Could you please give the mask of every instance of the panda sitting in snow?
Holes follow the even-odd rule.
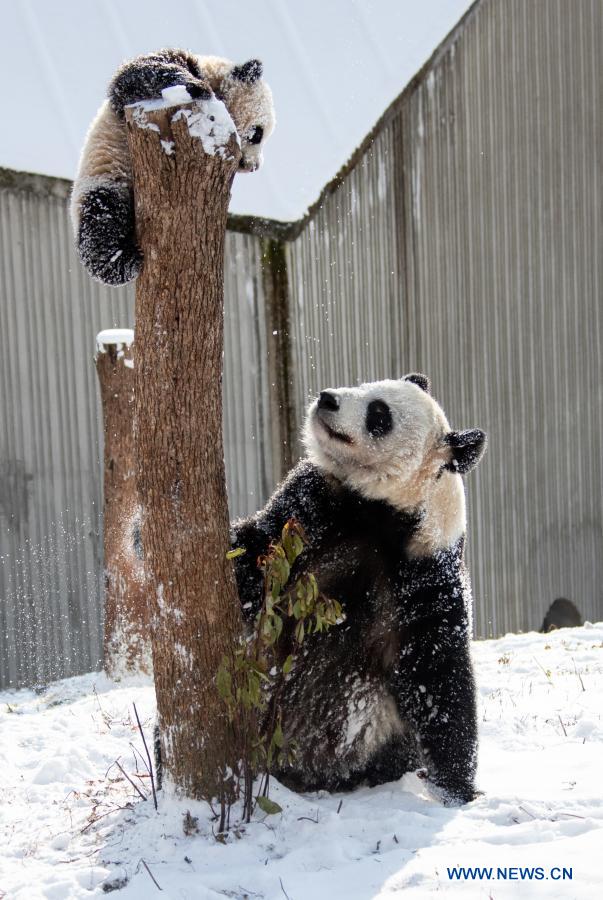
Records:
[[[261,166],[263,148],[274,127],[275,119],[271,91],[263,79],[261,61],[253,59],[238,66],[222,58],[196,56],[184,50],[168,49],[133,59],[120,68],[109,85],[108,98],[100,108],[88,132],[72,194],[71,213],[78,253],[83,264],[93,278],[111,285],[123,284],[136,278],[141,268],[142,254],[136,243],[131,161],[127,140],[124,109],[127,104],[160,97],[165,88],[184,86],[191,99],[208,99],[213,96],[223,101],[233,121],[240,139],[242,155],[239,167],[240,172],[253,172]]]
[[[296,741],[296,760],[274,774],[293,790],[347,790],[361,783],[379,784],[421,767],[445,803],[464,803],[473,799],[477,744],[475,688],[470,655],[471,592],[463,560],[466,525],[464,486],[461,478],[481,460],[487,438],[481,430],[452,431],[442,410],[431,396],[427,377],[409,374],[405,378],[322,392],[309,409],[305,430],[307,458],[296,466],[260,513],[233,524],[233,546],[247,549],[235,562],[240,599],[251,618],[262,601],[262,576],[255,563],[291,516],[298,519],[311,541],[298,563],[316,576],[321,592],[344,603],[346,621],[341,625],[313,638],[286,684],[282,700],[282,725],[286,736]]]

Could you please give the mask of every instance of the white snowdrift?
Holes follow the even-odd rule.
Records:
[[[252,898],[304,900],[364,900],[394,896],[423,898],[435,893],[480,898],[600,898],[603,894],[600,856],[603,836],[602,753],[603,624],[544,635],[528,634],[473,644],[480,694],[481,735],[479,785],[485,795],[461,809],[444,808],[428,796],[424,783],[413,775],[375,789],[361,789],[352,794],[298,796],[275,784],[271,796],[283,806],[283,814],[257,820],[223,845],[214,840],[206,807],[162,798],[158,813],[138,796],[113,763],[117,758],[146,794],[150,794],[148,778],[134,776],[144,768],[130,744],[142,750],[131,707],[135,701],[149,736],[155,707],[152,686],[140,680],[115,684],[97,673],[56,683],[40,694],[28,690],[0,693],[0,894],[15,900],[64,899],[103,896],[103,884],[129,900],[159,895],[151,873],[167,898]],[[507,880],[451,880],[446,869],[457,865],[506,869]],[[199,834],[184,836],[181,820],[186,809],[199,818]],[[520,880],[519,868],[542,869],[543,880]],[[571,869],[572,881],[560,879],[562,868]]]

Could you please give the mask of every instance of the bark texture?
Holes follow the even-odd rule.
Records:
[[[242,627],[232,563],[227,560],[229,529],[222,434],[223,275],[225,229],[231,184],[241,155],[234,134],[221,154],[207,155],[199,138],[191,135],[184,115],[173,108],[139,113],[127,109],[128,138],[133,162],[137,237],[145,259],[136,287],[135,439],[138,493],[142,508],[142,536],[152,607],[151,633],[164,773],[181,794],[199,799],[224,798],[224,777],[229,768],[235,771],[240,755],[238,736],[229,723],[214,680],[223,655],[230,658]],[[203,101],[181,108],[203,114]]]
[[[134,394],[134,377],[131,348],[124,344],[106,344],[99,347],[96,363],[101,396],[104,426],[104,482],[103,537],[105,590],[104,658],[106,672],[114,678],[138,672],[150,674],[152,670],[149,631],[148,588],[145,582],[144,567],[134,550],[134,536],[138,510],[133,438]]]

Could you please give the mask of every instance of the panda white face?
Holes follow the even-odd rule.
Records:
[[[408,375],[401,379],[364,384],[356,388],[327,389],[309,407],[303,440],[310,460],[348,486],[371,499],[381,499],[402,510],[420,512],[423,517],[424,548],[430,552],[439,547],[450,546],[465,530],[464,492],[459,474],[465,474],[479,461],[485,447],[485,434],[477,429],[460,432],[452,431],[441,407],[429,394],[429,380],[423,375]]]
[[[239,172],[254,172],[263,164],[263,148],[275,127],[275,118],[272,94],[269,86],[262,78],[262,66],[258,60],[251,60],[241,65],[234,66],[222,84],[223,97],[232,117],[240,138],[242,155],[239,165]]]
[[[254,58],[238,64],[224,58],[212,56],[200,56],[196,58],[198,69],[211,87],[217,98],[224,102],[237,130],[242,153],[238,171],[242,173],[257,171],[263,161],[263,148],[275,127],[275,117],[272,93],[269,86],[263,78],[263,66],[260,60]]]
[[[449,449],[443,443],[444,436],[450,429],[444,413],[426,390],[411,380],[401,379],[364,384],[356,388],[329,389],[322,392],[309,408],[305,436],[306,445],[311,455],[333,474],[352,484],[359,479],[364,483],[369,479],[381,480],[393,478],[405,481],[422,465],[429,454],[438,454],[438,469],[449,456]]]

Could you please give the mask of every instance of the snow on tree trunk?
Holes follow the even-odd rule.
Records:
[[[222,434],[223,277],[225,229],[231,186],[241,154],[235,128],[222,102],[212,99],[169,108],[158,102],[137,104],[126,110],[128,138],[133,164],[137,235],[145,263],[136,285],[135,439],[138,493],[142,509],[142,538],[147,574],[151,584],[151,634],[164,774],[180,794],[198,799],[223,798],[230,792],[225,780],[240,758],[238,735],[229,723],[214,680],[224,653],[230,659],[242,627],[232,563],[227,560],[229,529]]]
[[[134,375],[132,356],[133,331],[126,329],[101,331],[97,337],[96,365],[101,395],[104,426],[104,477],[103,542],[105,585],[104,660],[107,673],[114,678],[139,672],[150,674],[152,670],[149,634],[148,587],[145,582],[144,567],[135,550],[138,508],[133,445]]]

